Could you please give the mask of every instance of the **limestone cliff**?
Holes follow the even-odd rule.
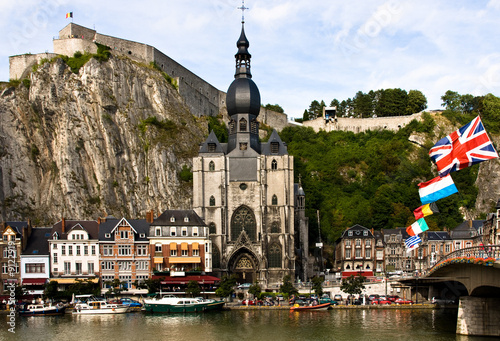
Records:
[[[42,64],[30,76],[30,81],[15,87],[8,87],[0,93],[0,214],[1,220],[32,219],[37,224],[52,224],[63,216],[73,219],[94,219],[105,214],[139,218],[149,209],[161,210],[191,207],[192,185],[179,176],[182,169],[191,166],[193,156],[197,154],[198,146],[206,134],[207,126],[204,119],[197,119],[189,112],[175,88],[169,84],[160,72],[146,65],[139,64],[125,57],[113,56],[105,63],[92,58],[74,74],[61,58]]]

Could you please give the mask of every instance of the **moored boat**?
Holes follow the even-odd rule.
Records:
[[[296,304],[290,307],[290,310],[293,311],[322,311],[329,309],[331,304],[329,303],[321,303],[323,304],[311,305],[303,305],[303,306]]]
[[[97,299],[92,295],[77,295],[76,297],[78,301],[75,305],[73,312],[73,314],[78,314],[82,315],[87,314],[115,314],[126,313],[129,309],[129,307],[121,304],[115,304],[109,303],[104,300]]]
[[[168,295],[160,298],[146,299],[144,301],[144,311],[152,313],[179,313],[202,312],[221,310],[226,302],[222,301],[218,301],[211,299],[177,297],[172,295]]]
[[[55,305],[47,304],[29,304],[19,311],[19,315],[24,316],[48,316],[61,315],[65,314],[66,306],[59,304]]]

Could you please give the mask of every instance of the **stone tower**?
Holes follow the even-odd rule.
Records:
[[[212,131],[205,142],[200,145],[199,154],[193,161],[193,209],[202,217],[209,228],[212,242],[212,268],[215,275],[236,274],[240,283],[252,283],[256,281],[265,286],[280,283],[286,274],[294,278],[295,270],[294,237],[294,182],[293,157],[288,154],[286,145],[282,141],[275,130],[266,144],[259,141],[259,124],[257,120],[260,109],[260,93],[252,78],[250,67],[251,56],[248,50],[249,44],[244,31],[243,21],[241,34],[237,42],[236,67],[234,78],[227,92],[227,108],[230,118],[228,143],[221,143]]]

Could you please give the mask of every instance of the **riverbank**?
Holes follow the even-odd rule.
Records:
[[[337,310],[354,309],[440,309],[444,307],[434,304],[407,304],[405,305],[341,305],[331,306],[331,309]],[[272,306],[249,306],[237,304],[226,304],[224,309],[229,310],[290,310],[290,305]],[[449,306],[445,308],[458,308],[455,306]]]

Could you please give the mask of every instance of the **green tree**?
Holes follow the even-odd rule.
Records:
[[[190,280],[188,283],[186,290],[186,294],[193,296],[191,297],[196,297],[200,295],[201,291],[198,281],[194,280]]]
[[[224,275],[221,280],[219,287],[219,288],[216,289],[216,295],[222,298],[230,296],[234,291],[234,287],[236,284],[236,277],[237,276],[233,275],[230,276]]]
[[[208,116],[208,128],[209,132],[213,131],[217,138],[220,143],[227,143],[228,141],[228,130],[225,124],[222,120],[222,116],[212,117],[214,116]]]
[[[150,294],[153,294],[158,292],[160,291],[161,283],[161,279],[156,279],[148,278],[150,279],[146,279],[144,282],[148,290],[149,295]]]
[[[283,278],[283,283],[280,287],[280,292],[289,296],[292,295],[296,295],[298,294],[298,290],[294,287],[292,282],[291,280],[291,276],[289,275],[285,275]]]
[[[442,105],[446,110],[455,111],[460,111],[461,109],[461,97],[458,92],[447,90],[445,94],[446,95],[441,96],[441,100],[443,101]]]
[[[45,283],[44,296],[45,296],[50,299],[55,299],[59,297],[58,286],[58,282],[53,280],[46,284]]]
[[[312,278],[312,288],[318,297],[321,297],[323,294],[323,286],[324,278],[316,276]]]
[[[262,290],[260,285],[256,282],[250,286],[248,292],[253,295],[257,298],[261,294]]]
[[[308,120],[313,120],[317,118],[322,116],[323,112],[323,107],[325,107],[326,106],[323,100],[322,99],[321,103],[316,100],[315,100],[311,102],[311,103],[308,110],[307,109]]]
[[[279,113],[284,113],[284,109],[279,105],[278,104],[270,105],[272,104],[267,104],[266,103],[265,108]]]
[[[360,295],[365,288],[364,283],[366,279],[364,276],[356,276],[352,275],[348,277],[343,279],[342,280],[340,290],[350,295]]]
[[[417,90],[410,90],[408,94],[408,100],[406,110],[406,114],[410,115],[416,113],[420,112],[426,109],[427,107],[427,100],[425,96],[421,91]]]

